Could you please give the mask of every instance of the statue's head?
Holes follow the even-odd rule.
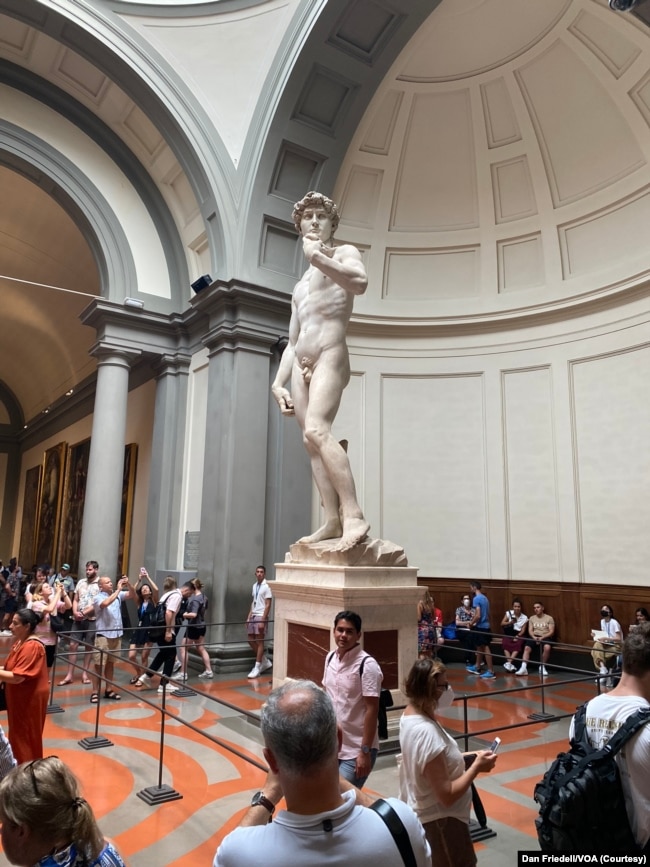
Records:
[[[330,215],[332,223],[332,234],[334,234],[339,224],[340,216],[337,206],[332,199],[322,194],[315,191],[310,191],[299,201],[295,203],[292,215],[296,229],[300,234],[301,230],[301,221],[305,210],[310,207],[316,207],[323,208]]]

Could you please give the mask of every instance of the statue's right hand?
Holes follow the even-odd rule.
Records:
[[[289,392],[286,388],[278,386],[273,386],[272,391],[273,395],[277,402],[283,415],[292,416],[295,414],[293,401]]]

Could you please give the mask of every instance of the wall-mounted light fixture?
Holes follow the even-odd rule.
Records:
[[[209,286],[213,282],[211,276],[207,273],[191,283],[191,287],[195,293],[198,293]]]

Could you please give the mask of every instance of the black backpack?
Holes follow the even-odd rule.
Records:
[[[157,603],[154,611],[151,617],[151,624],[148,630],[148,635],[151,640],[156,641],[164,639],[166,628],[166,601],[161,600]]]
[[[599,854],[629,854],[641,851],[633,836],[629,822],[615,756],[629,739],[650,720],[650,709],[641,709],[627,719],[602,749],[594,749],[589,742],[585,724],[586,704],[579,708],[575,716],[574,733],[569,752],[559,754],[540,782],[535,785],[534,797],[540,808],[538,817],[535,821],[540,848],[544,852]]]

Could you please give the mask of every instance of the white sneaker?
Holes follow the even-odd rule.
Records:
[[[173,681],[174,680],[181,681],[187,681],[188,677],[188,674],[183,672],[178,672],[172,676]]]
[[[181,668],[181,664],[179,660],[177,658],[174,663],[173,669],[173,673],[174,673],[178,672]]]
[[[548,672],[546,668],[542,665],[539,670],[541,676],[546,677],[548,677]]]
[[[250,679],[257,678],[261,673],[261,669],[259,664],[257,663],[256,662],[252,669],[249,673],[247,677]]]
[[[515,667],[511,662],[507,661],[503,664],[503,667],[508,671],[515,671]]]
[[[527,665],[523,662],[519,669],[516,670],[516,675],[527,675]]]
[[[151,677],[145,673],[141,675],[135,685],[138,686],[148,688],[153,688],[152,686]]]
[[[273,664],[268,658],[264,657],[261,664],[260,669],[260,673],[262,673],[272,668]]]
[[[214,673],[211,669],[207,669],[198,675],[199,678],[207,679],[211,679],[214,677]]]
[[[179,686],[175,686],[170,683],[168,683],[166,691],[168,695],[177,693],[183,688]],[[162,684],[157,689],[158,694],[162,694],[165,690]]]

